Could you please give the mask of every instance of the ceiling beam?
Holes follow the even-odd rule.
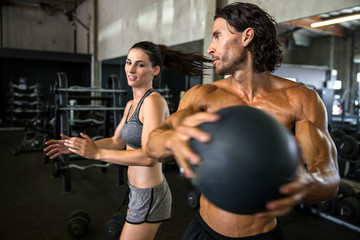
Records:
[[[327,33],[335,36],[342,37],[346,37],[346,33],[345,28],[340,25],[341,24],[336,24],[322,27],[314,28],[313,29],[310,25],[313,23],[318,22],[324,20],[319,16],[313,16],[315,17],[310,17],[302,19],[294,20],[282,23],[282,24],[299,27],[307,29],[316,32]]]

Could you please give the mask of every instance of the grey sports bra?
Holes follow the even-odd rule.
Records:
[[[129,120],[127,120],[128,118],[131,107],[130,107],[126,117],[126,120],[124,125],[122,129],[122,137],[128,146],[129,146],[135,149],[139,149],[142,147],[141,140],[143,125],[140,121],[139,118],[139,112],[144,99],[153,92],[156,91],[153,89],[149,89],[143,96],[140,100],[137,107],[132,115]]]

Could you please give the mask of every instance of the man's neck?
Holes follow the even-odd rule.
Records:
[[[239,71],[235,73],[234,72],[231,84],[231,88],[236,92],[237,92],[242,99],[247,102],[251,102],[254,101],[258,93],[262,91],[267,83],[268,77],[269,79],[269,73],[267,72],[258,73],[260,72],[241,71]]]

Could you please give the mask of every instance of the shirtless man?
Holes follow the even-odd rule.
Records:
[[[214,113],[218,110],[232,105],[245,105],[258,108],[272,115],[290,131],[294,134],[300,148],[302,165],[298,169],[298,176],[296,180],[280,187],[279,191],[287,196],[267,203],[267,211],[251,215],[242,215],[231,213],[221,209],[214,205],[201,195],[199,213],[184,234],[183,239],[227,239],[227,237],[253,239],[284,239],[276,217],[285,215],[300,201],[315,203],[334,197],[337,193],[340,178],[338,172],[336,148],[328,133],[326,111],[322,101],[315,92],[299,84],[271,74],[280,64],[282,60],[282,54],[277,39],[274,19],[256,5],[244,3],[233,3],[221,9],[217,9],[213,26],[212,41],[207,51],[211,56],[217,73],[222,76],[231,75],[230,77],[208,84],[194,86],[182,97],[177,112],[173,114],[161,125],[150,134],[146,149],[148,156],[163,162],[175,158],[181,170],[185,176],[190,178],[194,176],[194,172],[190,169],[190,164],[198,165],[201,161],[200,156],[194,153],[189,144],[189,140],[193,138],[201,142],[210,141],[211,135],[196,128],[200,123],[218,121],[219,116]]]

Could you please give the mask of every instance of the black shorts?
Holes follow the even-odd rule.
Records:
[[[277,225],[274,229],[269,232],[247,237],[233,238],[224,236],[216,232],[208,226],[205,222],[201,217],[198,210],[196,214],[195,218],[190,224],[183,235],[181,240],[231,240],[235,239],[248,240],[283,240],[285,239],[279,223]]]

